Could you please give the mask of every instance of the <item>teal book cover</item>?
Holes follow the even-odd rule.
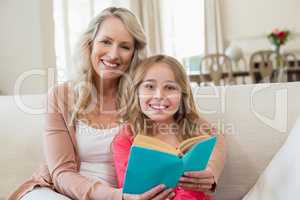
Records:
[[[140,194],[145,192],[159,184],[164,184],[169,188],[174,188],[185,171],[200,171],[205,169],[212,153],[216,142],[216,136],[210,136],[195,143],[195,139],[192,145],[187,142],[182,146],[189,146],[187,151],[180,156],[179,150],[175,149],[173,151],[170,146],[163,142],[159,142],[158,139],[151,139],[147,136],[142,136],[143,138],[138,142],[131,147],[129,159],[126,171],[125,179],[122,192],[132,194]]]

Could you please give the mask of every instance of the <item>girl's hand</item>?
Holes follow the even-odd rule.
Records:
[[[186,172],[180,179],[178,186],[184,188],[189,189],[195,191],[199,191],[203,192],[208,195],[211,195],[214,191],[215,183],[214,176],[210,168],[206,168],[208,169],[202,171],[198,171]]]
[[[166,200],[170,199],[175,195],[172,191],[172,188],[167,189],[166,190],[164,185],[159,185],[142,194],[138,195],[127,194],[123,194],[123,200]]]

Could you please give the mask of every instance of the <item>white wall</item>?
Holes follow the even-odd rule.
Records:
[[[54,36],[54,23],[52,17],[52,0],[0,0],[0,25],[1,27],[0,36],[0,90],[4,95],[13,94],[15,85],[16,82],[22,73],[28,71],[36,69],[45,71],[40,71],[46,73],[48,67],[55,67]],[[27,77],[23,82],[21,89],[21,94],[39,93],[43,93],[47,91],[47,74],[43,75],[35,75]]]
[[[225,36],[226,44],[232,43],[242,48],[247,57],[252,52],[259,49],[270,49],[271,46],[265,36],[275,28],[286,28],[291,30],[293,37],[282,50],[289,51],[300,52],[300,11],[299,13],[300,4],[300,0],[223,0],[224,7],[222,8],[224,36]]]

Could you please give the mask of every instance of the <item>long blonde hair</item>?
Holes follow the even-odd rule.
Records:
[[[88,26],[88,27],[79,40],[79,41],[75,50],[74,63],[74,71],[72,74],[71,84],[72,88],[75,93],[75,100],[73,110],[71,116],[71,122],[78,118],[80,115],[85,113],[87,106],[91,103],[92,97],[92,93],[94,88],[93,77],[94,72],[90,58],[91,53],[92,49],[92,44],[100,28],[103,21],[109,17],[116,17],[122,21],[130,34],[133,36],[135,42],[134,47],[135,47],[132,59],[127,71],[135,70],[134,68],[145,56],[146,37],[142,27],[140,23],[136,17],[132,12],[125,8],[110,7],[105,9],[97,16],[92,19]],[[122,94],[126,89],[129,81],[125,81],[125,77],[121,76],[119,80],[117,103],[117,108],[118,108],[122,99]]]
[[[146,129],[151,121],[141,110],[139,103],[138,94],[138,89],[144,78],[146,74],[148,69],[155,64],[160,63],[164,63],[169,65],[175,76],[175,80],[179,85],[181,89],[182,96],[181,97],[181,104],[178,111],[174,115],[174,119],[179,128],[178,135],[180,140],[182,140],[195,136],[195,131],[197,131],[200,119],[200,116],[192,94],[192,90],[189,83],[185,70],[181,64],[174,58],[169,56],[163,55],[155,55],[144,60],[137,66],[136,70],[131,73],[132,83],[130,90],[131,98],[127,98],[127,105],[121,105],[128,108],[122,113],[122,119],[127,122],[132,126],[134,137],[138,134],[150,135],[151,133],[146,130]]]

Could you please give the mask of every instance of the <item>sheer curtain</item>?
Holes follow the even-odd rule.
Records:
[[[204,37],[204,0],[161,0],[162,6],[162,21],[164,52],[168,54],[176,57],[180,60],[185,57],[188,57],[196,55],[200,55],[204,53],[205,40]]]
[[[130,8],[137,16],[140,20],[143,27],[146,33],[148,41],[148,55],[159,53],[165,53],[179,59],[180,61],[185,57],[196,55],[200,55],[204,53],[204,34],[205,36],[204,27],[204,0],[185,0],[187,1],[179,0],[130,0]]]
[[[100,11],[109,6],[120,6],[128,8],[134,12],[140,20],[148,39],[148,55],[159,53],[164,53],[175,57],[180,61],[185,57],[189,57],[195,55],[203,55],[205,48],[205,43],[204,0],[117,0],[58,0],[54,0],[55,35],[58,81],[61,82],[68,80],[72,63],[72,58],[74,47],[81,33],[85,28],[92,17],[98,14]]]
[[[161,0],[130,0],[130,8],[135,14],[139,19],[145,31],[145,33],[147,37],[147,55],[151,55],[159,53],[162,53],[163,49],[162,37],[161,16]]]
[[[223,2],[223,0],[205,0],[205,17],[204,15],[205,23],[205,54],[216,53],[224,53],[224,39],[222,26],[223,24],[221,18],[222,20],[222,15],[221,10]]]

